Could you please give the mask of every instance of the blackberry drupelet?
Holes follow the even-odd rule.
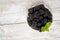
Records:
[[[47,22],[52,22],[52,15],[48,9],[46,8],[44,8],[46,7],[42,4],[39,5],[29,9],[28,10],[29,13],[28,14],[27,20],[30,27],[36,30],[42,31],[41,28],[45,26]]]

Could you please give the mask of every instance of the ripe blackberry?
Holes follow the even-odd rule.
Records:
[[[28,10],[29,13],[28,14],[27,20],[30,27],[36,30],[42,31],[41,28],[45,26],[47,22],[52,22],[52,15],[48,9],[46,8],[45,7],[42,3],[41,5],[39,5],[29,9]]]

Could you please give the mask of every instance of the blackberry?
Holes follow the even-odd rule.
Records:
[[[40,15],[39,20],[43,20],[43,17],[41,16]]]
[[[35,18],[33,21],[39,22],[39,20]]]
[[[42,15],[46,13],[42,11],[45,11],[41,9],[39,11],[41,16]]]
[[[46,24],[47,20],[46,18],[41,21],[43,23],[41,24]]]
[[[33,13],[34,11],[33,7],[32,9],[31,7],[28,11],[30,12],[28,13]]]
[[[39,30],[41,32],[42,31],[41,28],[45,26],[47,22],[52,22],[52,15],[50,11],[46,8],[45,7],[42,3],[41,5],[36,6],[32,8],[29,8],[28,11],[28,15],[27,20],[30,27],[36,30]]]

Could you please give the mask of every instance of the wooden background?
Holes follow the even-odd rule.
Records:
[[[60,40],[60,0],[0,0],[0,40]],[[50,28],[50,31],[48,32],[39,32],[35,30],[31,29],[27,23],[27,20],[28,8],[30,8],[39,4],[44,4],[51,12],[53,16],[53,20],[52,24]]]

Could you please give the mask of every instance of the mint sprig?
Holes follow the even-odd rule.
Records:
[[[42,32],[47,31],[49,32],[49,28],[51,24],[51,22],[47,22],[45,26],[42,26],[41,30]]]

